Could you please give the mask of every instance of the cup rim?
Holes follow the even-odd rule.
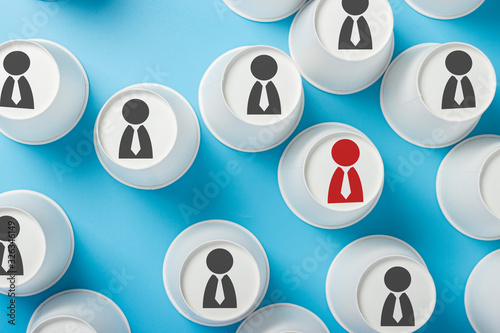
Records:
[[[98,145],[96,137],[97,136],[96,131],[97,126],[94,126],[94,130],[93,134],[94,140],[94,147],[96,151],[96,154],[100,163],[109,175],[119,182],[130,187],[143,190],[155,190],[163,188],[179,180],[190,168],[194,162],[198,154],[201,140],[201,134],[199,121],[192,106],[184,96],[172,88],[156,83],[140,83],[122,89],[114,94],[116,95],[121,91],[135,86],[148,87],[155,87],[169,90],[169,92],[178,97],[181,102],[190,110],[190,114],[193,118],[197,135],[196,145],[191,159],[182,172],[181,172],[175,177],[165,183],[153,186],[144,186],[128,182],[115,175],[104,162],[99,152],[99,148],[100,144]],[[143,88],[144,89],[156,94],[154,91]],[[148,169],[140,169],[141,171]]]
[[[351,90],[344,91],[340,90],[336,90],[328,88],[316,82],[310,77],[298,66],[299,71],[304,79],[310,84],[316,88],[322,91],[333,94],[340,95],[344,95],[353,94],[361,91],[366,89],[371,86],[381,78],[384,74],[390,65],[395,48],[395,39],[393,33],[392,37],[391,48],[391,55],[388,59],[386,63],[380,73],[371,81],[359,88]],[[295,61],[296,57],[293,49],[292,36],[293,31],[298,20],[300,15],[305,9],[312,2],[312,0],[300,9],[294,18],[291,25],[288,38],[288,44],[291,58]]]
[[[127,333],[131,333],[130,326],[127,319],[125,315],[119,306],[112,300],[106,296],[100,293],[91,290],[85,289],[70,289],[55,294],[44,301],[36,308],[32,315],[28,324],[28,330],[30,329],[34,322],[36,316],[42,309],[45,305],[57,297],[62,296],[67,294],[78,293],[84,293],[89,294],[93,296],[101,298],[103,300],[114,309],[121,318],[127,329]]]
[[[500,235],[495,237],[487,237],[477,236],[470,233],[457,224],[451,217],[451,216],[446,208],[443,203],[441,184],[440,180],[442,171],[446,163],[449,159],[452,153],[456,151],[464,145],[476,139],[487,138],[493,138],[500,139],[500,135],[486,134],[484,135],[480,135],[469,138],[461,142],[450,150],[448,154],[444,158],[441,163],[438,169],[436,183],[436,193],[439,206],[443,214],[449,223],[458,231],[464,235],[473,239],[485,241],[491,241],[500,240]],[[499,218],[494,215],[489,208],[485,203],[480,190],[481,197],[481,201],[483,205],[491,215],[499,219]],[[500,148],[498,148],[491,154],[498,152]],[[482,171],[484,164],[484,162],[480,170]]]
[[[470,299],[470,294],[471,284],[476,275],[479,270],[488,260],[497,255],[500,254],[500,248],[488,254],[481,259],[476,265],[469,276],[467,280],[465,289],[464,294],[464,304],[466,312],[467,317],[471,325],[476,332],[480,332],[473,318],[469,301]]]
[[[227,75],[231,66],[233,66],[236,58],[246,51],[253,49],[261,48],[266,49],[271,49],[285,56],[288,60],[295,68],[299,81],[301,85],[301,96],[297,99],[296,103],[294,110],[303,103],[304,97],[304,93],[301,74],[294,60],[287,54],[283,51],[273,46],[265,45],[262,44],[258,45],[253,45],[237,48],[223,54],[220,58],[223,58],[224,56],[228,56],[231,51],[236,51],[227,64],[226,64],[221,76],[220,82],[221,94],[224,105],[230,113],[240,121],[250,126],[260,128],[264,128],[275,125],[293,116],[293,112],[292,112],[282,119],[274,123],[270,124],[256,124],[249,122],[243,118],[233,111],[228,102],[226,96],[224,92],[224,83],[226,80]],[[216,61],[220,59],[216,59],[215,63]]]
[[[346,124],[337,122],[326,122],[317,124],[305,129],[294,137],[287,146],[281,156],[278,168],[278,181],[279,189],[283,199],[288,207],[299,219],[312,226],[322,229],[329,229],[329,230],[346,228],[359,222],[371,213],[380,198],[383,191],[383,183],[377,195],[373,199],[372,206],[359,218],[351,222],[340,225],[325,225],[311,220],[300,213],[293,206],[286,193],[284,190],[282,171],[285,157],[288,152],[294,143],[304,134],[319,127],[335,125],[336,126],[340,126],[348,129],[350,128],[355,130],[355,133],[359,132],[365,134],[358,129]],[[317,200],[312,196],[313,200],[319,205],[323,206],[317,202]],[[383,169],[384,174],[383,179],[385,178],[385,169]],[[371,140],[367,137],[370,143]],[[372,142],[372,145],[376,147]]]
[[[430,52],[423,58],[418,67],[418,70],[416,78],[416,84],[418,96],[422,103],[429,112],[436,117],[442,120],[450,122],[457,122],[459,121],[450,120],[435,112],[428,106],[423,97],[420,87],[421,70],[423,67],[434,54],[438,49],[448,46],[453,45],[460,45],[474,49],[477,52],[483,55],[489,61],[491,69],[493,69],[493,73],[496,81],[496,73],[491,61],[483,52],[473,45],[462,42],[448,42],[446,43],[437,43],[436,47],[430,50]],[[482,115],[486,112],[493,101],[496,94],[493,94],[490,98],[485,109],[476,116],[464,119],[462,122],[470,121],[478,118],[478,122]],[[420,45],[431,44],[435,44],[433,43],[420,44]]]
[[[164,102],[172,109],[175,117],[175,125],[178,132],[179,126],[176,113],[170,103],[164,98],[156,92],[146,88],[146,84],[138,84],[136,85],[132,85],[120,90],[111,96],[106,102],[101,109],[98,115],[96,120],[94,134],[95,132],[96,143],[101,149],[103,154],[109,159],[113,161],[112,157],[108,153],[103,147],[101,138],[99,134],[99,127],[101,124],[103,112],[106,108],[109,108],[109,105],[119,99],[122,94],[126,93],[145,92],[150,93],[161,99],[163,103]],[[135,171],[144,171],[153,168],[157,166],[169,155],[173,148],[178,142],[178,134],[174,139],[173,145],[171,150],[167,154],[164,159],[157,161],[153,164],[149,166],[144,168],[138,167],[125,167],[119,164],[118,165],[123,168],[128,170]]]
[[[451,142],[437,145],[433,145],[420,142],[411,138],[402,132],[395,124],[389,116],[388,110],[386,106],[384,95],[385,91],[385,86],[389,75],[396,62],[400,60],[404,56],[412,51],[425,47],[443,45],[438,43],[421,43],[413,46],[405,50],[396,57],[392,62],[385,73],[381,84],[380,95],[380,104],[383,115],[386,121],[393,131],[400,137],[407,142],[416,146],[425,148],[434,149],[444,148],[458,143],[461,141],[471,133],[479,122],[481,117],[479,117],[474,125],[464,135],[457,139]],[[421,95],[415,99],[421,99]],[[425,108],[428,109],[426,104],[424,103]]]
[[[313,17],[313,29],[315,37],[323,49],[331,56],[337,59],[345,61],[345,60],[333,54],[328,50],[319,36],[317,32],[317,27],[316,23],[317,23],[318,8],[323,2],[331,0],[317,0],[316,8],[314,8]],[[384,46],[391,42],[391,38],[394,45],[394,14],[392,8],[387,0],[379,0],[381,1],[385,1],[390,9],[391,16],[392,20],[392,34],[388,39],[384,41]],[[376,56],[382,52],[385,48],[382,48],[376,52],[369,58],[361,60],[353,60],[352,63],[359,63]],[[389,61],[390,63],[390,58]]]
[[[45,324],[54,320],[61,319],[71,319],[77,321],[91,329],[93,333],[97,333],[97,331],[89,324],[80,318],[76,317],[77,316],[63,315],[58,315],[56,316],[44,319],[31,329],[30,333],[36,330],[41,326]]]
[[[196,223],[190,226],[179,233],[171,243],[166,253],[163,264],[162,272],[162,276],[164,288],[171,303],[182,316],[195,323],[206,326],[216,327],[232,325],[243,319],[241,318],[225,323],[206,323],[190,316],[181,308],[173,296],[167,282],[166,275],[168,260],[172,255],[173,248],[178,245],[179,239],[187,233],[199,226],[209,224],[216,223],[238,229],[247,235],[255,244],[262,255],[265,262],[265,272],[260,272],[266,274],[266,282],[262,289],[263,291],[258,299],[248,313],[252,313],[258,306],[264,298],[269,285],[270,273],[270,267],[267,255],[261,243],[253,233],[239,224],[230,221],[219,219],[214,219],[210,220],[207,220]]]
[[[221,238],[222,239],[216,239],[207,241],[200,244],[195,248],[190,251],[185,258],[182,264],[179,272],[179,276],[178,287],[181,292],[180,293],[184,302],[190,309],[194,313],[199,317],[204,318],[204,316],[192,308],[187,300],[184,294],[182,286],[181,277],[185,268],[187,262],[194,254],[199,248],[210,243],[221,242],[231,243],[233,245],[243,249],[243,250],[253,258],[252,254],[244,247],[230,240],[226,240]],[[259,298],[259,294],[255,299],[250,308],[251,309],[254,307]],[[261,284],[259,279],[258,284],[258,288],[260,291]],[[213,319],[209,321],[214,321]],[[260,275],[260,268],[259,273]],[[239,318],[240,316],[236,317]]]
[[[47,40],[41,39],[13,39],[0,44],[0,48],[1,48],[8,44],[14,44],[18,43],[25,44],[30,44],[41,50],[44,54],[50,57],[55,64],[57,69],[57,91],[59,91],[61,84],[61,74],[60,67],[54,56],[42,45],[36,42],[41,41],[45,42]],[[36,114],[26,118],[14,118],[7,115],[1,115],[5,118],[11,120],[18,121],[34,119],[46,111],[52,105],[53,101],[46,109],[45,109]],[[52,42],[49,43],[54,44],[56,43]],[[56,95],[57,98],[57,92]]]
[[[468,10],[464,12],[447,16],[445,15],[438,15],[423,9],[416,4],[413,0],[405,0],[408,5],[417,12],[423,15],[433,19],[443,20],[447,20],[456,19],[467,15],[470,14],[479,8],[484,2],[484,0],[480,0],[475,6]]]
[[[236,14],[248,20],[265,23],[266,22],[272,22],[279,21],[288,17],[292,15],[296,12],[305,4],[307,0],[301,0],[300,4],[294,9],[291,11],[279,16],[271,18],[261,18],[252,16],[245,13],[237,9],[232,4],[229,0],[223,0],[226,5]]]
[[[235,54],[251,46],[243,46],[228,51],[221,55],[215,60],[211,64],[205,72],[199,86],[198,94],[200,114],[203,120],[203,122],[213,136],[222,144],[234,150],[243,152],[254,153],[270,150],[277,147],[287,140],[290,136],[297,128],[303,115],[305,103],[304,89],[302,85],[302,95],[298,118],[297,119],[290,132],[280,141],[270,146],[262,148],[252,149],[242,148],[232,144],[223,138],[216,132],[208,119],[205,108],[202,102],[203,89],[205,86],[210,73],[217,63],[227,56],[234,52]],[[227,110],[232,114],[233,114],[231,110]]]
[[[363,237],[356,240],[352,242],[347,245],[337,254],[329,268],[326,279],[326,295],[328,306],[332,314],[335,319],[347,332],[352,333],[357,333],[350,330],[341,319],[335,311],[329,296],[331,293],[331,287],[329,281],[332,279],[333,269],[335,265],[339,261],[341,256],[351,248],[364,240],[368,240],[377,238],[382,239],[386,239],[397,242],[406,247],[420,260],[422,265],[427,269],[428,269],[426,264],[421,255],[410,245],[406,242],[398,238],[391,236],[387,235],[377,234]]]
[[[410,257],[402,255],[386,255],[379,258],[373,262],[367,267],[365,269],[362,273],[356,285],[355,295],[356,299],[356,305],[358,312],[360,316],[366,324],[366,325],[376,331],[376,329],[367,321],[360,308],[358,300],[359,291],[359,287],[361,282],[371,268],[372,268],[378,263],[384,260],[397,257],[406,259],[414,262],[423,267],[428,273],[433,283],[434,291],[433,304],[435,309],[435,306],[437,299],[435,284],[429,271],[423,260],[420,262]],[[412,328],[412,332],[416,331],[423,327],[426,323],[423,323],[423,325],[417,328]],[[432,311],[426,321],[428,322],[432,315]]]
[[[61,271],[58,277],[56,278],[48,285],[29,293],[16,293],[17,296],[31,296],[42,292],[48,289],[54,285],[64,276],[70,265],[72,261],[74,253],[75,242],[74,237],[74,231],[71,223],[66,213],[54,200],[47,196],[41,193],[35,191],[27,190],[14,190],[1,193],[0,198],[7,195],[16,194],[32,195],[42,200],[46,203],[50,205],[54,208],[59,212],[62,219],[66,224],[70,238],[70,252],[68,256],[67,262],[65,266]],[[1,290],[0,294],[2,294]]]
[[[378,150],[371,140],[365,135],[365,137],[359,135],[359,130],[353,127],[351,128],[354,129],[358,132],[349,132],[346,128],[335,133],[331,133],[316,140],[312,143],[311,147],[313,148],[326,138],[328,136],[339,134],[348,133],[357,137],[365,141],[370,145],[376,150],[378,159],[382,166],[382,173],[379,185],[377,184],[379,188],[383,188],[385,175],[383,160]],[[302,176],[306,179],[305,169],[306,171],[307,160],[311,153],[310,149],[306,154],[304,161],[302,165]],[[338,210],[329,207],[325,207],[334,212],[341,212],[339,213],[348,212],[353,212],[361,208],[349,209],[344,211]],[[380,189],[374,196],[366,200],[367,205],[365,207],[379,197]],[[307,191],[309,195],[317,201],[310,189],[309,184],[305,181]]]
[[[286,308],[284,309],[290,308],[294,309],[299,310],[307,314],[325,329],[325,332],[329,332],[329,331],[325,323],[316,314],[304,307],[295,304],[289,303],[274,303],[276,304],[271,304],[263,307],[257,310],[247,317],[239,326],[236,333],[240,333],[247,323],[254,317],[264,312],[277,308]]]

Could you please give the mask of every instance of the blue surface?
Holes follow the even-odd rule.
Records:
[[[258,237],[268,254],[271,267],[270,286],[264,302],[291,302],[305,307],[316,313],[334,333],[343,331],[328,310],[324,289],[327,271],[332,260],[343,247],[357,238],[374,234],[388,234],[405,240],[417,249],[426,261],[436,283],[438,302],[431,320],[420,332],[473,332],[466,317],[463,301],[466,279],[480,258],[499,247],[500,242],[483,242],[469,239],[452,228],[439,209],[435,192],[435,177],[441,160],[450,149],[428,150],[415,147],[399,138],[384,120],[379,104],[380,81],[365,91],[349,96],[337,96],[324,93],[305,83],[306,102],[304,115],[295,134],[314,124],[331,121],[347,123],[361,130],[373,140],[383,157],[387,176],[383,193],[377,206],[369,216],[354,226],[341,230],[322,230],[307,225],[292,214],[280,195],[277,179],[277,165],[286,144],[264,153],[248,154],[234,151],[217,142],[201,121],[202,138],[199,155],[188,173],[174,184],[164,189],[151,192],[131,189],[115,181],[100,165],[89,137],[101,106],[119,89],[141,82],[156,82],[175,88],[190,101],[200,118],[197,97],[199,83],[206,69],[219,55],[235,47],[256,44],[268,44],[289,52],[287,42],[291,18],[276,23],[264,24],[247,21],[229,11],[220,0],[76,0],[53,3],[30,0],[0,0],[0,43],[13,38],[46,38],[66,46],[79,58],[87,70],[91,84],[88,108],[80,123],[70,134],[55,143],[38,147],[20,145],[0,135],[0,190],[29,189],[39,191],[51,197],[65,209],[74,226],[76,241],[75,255],[67,274],[53,287],[39,295],[18,299],[17,326],[7,327],[4,307],[9,299],[0,295],[0,332],[25,332],[31,314],[42,301],[55,293],[72,288],[85,288],[106,293],[122,308],[135,332],[235,332],[237,325],[223,328],[208,328],[192,323],[180,315],[171,304],[163,288],[162,267],[164,256],[170,243],[180,232],[193,223],[214,218],[234,221],[249,229]],[[486,0],[483,6],[467,17],[451,21],[439,21],[427,18],[415,12],[401,0],[390,0],[395,16],[396,55],[417,43],[460,41],[475,45],[488,56],[496,68],[500,68],[499,22],[500,1]],[[183,216],[180,207],[193,205],[194,194],[212,182],[211,173],[221,172],[231,160],[238,163],[242,171],[192,216]],[[500,134],[500,97],[497,97],[472,134]],[[134,277],[117,289],[112,287],[117,271]],[[316,248],[328,243],[328,257],[315,256]]]

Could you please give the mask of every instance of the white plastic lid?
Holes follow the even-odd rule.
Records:
[[[499,206],[500,198],[500,150],[497,150],[487,159],[481,171],[480,176],[480,188],[482,197],[486,205],[493,214],[498,218],[500,218],[500,204]]]
[[[287,118],[299,105],[302,95],[302,81],[300,73],[291,58],[279,49],[266,46],[253,46],[245,49],[238,53],[227,65],[223,75],[223,96],[230,110],[240,119],[250,124],[263,126],[275,124]]]
[[[171,152],[177,137],[177,131],[183,129],[178,129],[177,122],[173,109],[165,99],[150,90],[135,89],[124,91],[110,99],[103,108],[97,126],[98,139],[104,151],[113,162],[128,169],[139,170],[148,169],[163,160]]]
[[[376,261],[365,271],[358,284],[357,291],[357,299],[358,307],[362,316],[369,325],[378,332],[386,333],[404,333],[416,331],[428,321],[434,310],[436,299],[436,293],[433,280],[427,269],[415,260],[402,256],[389,256]]]
[[[194,249],[184,261],[180,275],[180,285],[182,294],[186,303],[193,311],[204,319],[216,322],[230,321],[243,315],[254,306],[259,297],[260,281],[260,271],[257,263],[251,254],[244,247],[229,241],[219,240],[205,243]]]
[[[489,59],[478,49],[470,45],[462,43],[448,43],[436,47],[424,60],[421,66],[418,77],[418,88],[424,102],[430,111],[438,117],[447,120],[460,122],[470,120],[480,116],[489,106],[493,100],[496,90],[496,77],[494,68]]]
[[[377,197],[383,185],[384,166],[378,151],[372,144],[357,134],[346,132],[342,132],[328,135],[314,144],[307,154],[304,171],[306,183],[309,190],[318,203],[332,210],[339,211],[349,211],[363,207]]]
[[[37,43],[25,40],[15,40],[4,43],[0,45],[0,116],[12,119],[19,119],[19,120],[32,118],[44,112],[53,102],[59,89],[60,79],[60,74],[58,64],[51,54],[44,48]]]
[[[317,35],[324,48],[331,54],[338,58],[349,61],[361,61],[372,57],[379,52],[388,44],[392,37],[393,33],[394,20],[391,6],[387,0],[321,0],[316,9],[315,26]]]

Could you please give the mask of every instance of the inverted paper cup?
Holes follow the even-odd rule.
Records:
[[[88,100],[89,88],[87,76],[83,67],[75,56],[69,51],[60,45],[47,40],[35,39],[28,40],[14,40],[6,42],[0,45],[0,131],[9,138],[20,143],[36,145],[45,144],[56,140],[64,136],[76,125],[83,114]]]
[[[412,8],[423,15],[433,18],[445,20],[458,18],[469,14],[476,10],[485,0],[442,0],[438,1],[426,0],[405,0]]]
[[[340,0],[315,0],[308,3],[296,16],[292,24],[289,37],[290,54],[295,61],[305,79],[317,88],[330,93],[339,94],[348,94],[357,92],[366,88],[378,80],[389,65],[394,49],[394,39],[393,32],[394,20],[390,4],[386,0],[356,1],[347,2]],[[360,24],[361,30],[352,29]],[[344,8],[343,2],[351,5]]]
[[[163,278],[166,291],[170,300],[180,314],[192,321],[202,325],[211,326],[223,326],[233,324],[245,318],[253,312],[261,302],[267,290],[269,279],[269,266],[266,254],[258,240],[246,229],[232,222],[217,220],[198,223],[184,230],[171,244],[166,255],[163,268]]]
[[[51,199],[37,192],[22,190],[0,193],[0,224],[1,234],[0,241],[6,251],[15,249],[13,267],[5,266],[7,252],[4,252],[4,257],[0,259],[0,275],[4,276],[0,281],[0,293],[7,294],[13,283],[17,296],[28,296],[42,292],[56,283],[65,273],[73,257],[74,245],[73,229],[67,216],[61,208]],[[13,281],[7,280],[13,275]]]
[[[403,241],[392,237],[379,235],[362,238],[346,246],[335,258],[329,270],[326,282],[326,294],[328,303],[332,313],[341,326],[349,332],[364,333],[378,332],[385,333],[403,333],[414,332],[424,325],[432,315],[436,301],[436,292],[433,280],[423,260],[415,250]]]
[[[219,57],[207,70],[200,84],[199,93],[200,112],[206,125],[212,134],[222,143],[231,148],[246,152],[257,152],[267,150],[277,146],[287,139],[293,132],[301,118],[304,106],[304,95],[301,76],[294,62],[281,50],[268,46],[249,46],[232,50]]]
[[[381,105],[385,118],[394,131],[405,140],[413,144],[428,148],[441,148],[457,143],[467,136],[474,128],[493,100],[496,89],[496,76],[494,68],[489,60],[481,51],[470,45],[462,43],[453,43],[441,44],[429,43],[415,46],[405,51],[396,58],[387,71],[382,83],[381,92]]]
[[[62,292],[51,297],[44,302],[37,308],[32,316],[28,326],[27,333],[43,333],[66,332],[93,333],[107,332],[120,333],[129,333],[131,332],[127,319],[121,310],[114,302],[104,295],[88,290],[75,289]]]
[[[269,22],[281,20],[295,13],[307,0],[275,0],[271,1],[267,0],[255,0],[251,1],[243,0],[223,0],[229,8],[237,14],[247,19],[260,22]]]
[[[283,303],[266,306],[260,309],[248,317],[238,328],[237,333],[297,333],[304,332],[329,333],[328,329],[318,316],[304,308],[293,304]]]
[[[500,318],[498,315],[498,310],[500,307],[500,289],[497,277],[500,270],[500,250],[497,250],[484,257],[477,265],[472,272],[467,282],[465,293],[465,309],[470,323],[477,333],[492,333],[497,332],[500,325]]]
[[[360,131],[350,126],[339,123],[324,123],[309,128],[300,133],[290,143],[281,157],[278,173],[278,179],[281,193],[287,205],[297,217],[314,226],[327,229],[333,229],[347,227],[361,220],[374,208],[382,192],[384,180],[384,168],[382,159],[374,144]],[[350,185],[343,188],[344,182]]]
[[[437,195],[440,207],[447,219],[457,230],[470,237],[481,240],[500,240],[500,207],[498,203],[500,199],[500,176],[498,171],[500,166],[500,136],[484,135],[474,137],[464,141],[452,149],[442,162],[437,175]]]
[[[146,83],[131,86],[120,91],[110,98],[103,107],[97,119],[94,132],[95,149],[101,163],[108,173],[123,184],[140,189],[156,189],[164,187],[179,179],[189,168],[193,163],[198,151],[200,140],[200,131],[197,117],[189,103],[178,93],[170,88],[158,84]]]

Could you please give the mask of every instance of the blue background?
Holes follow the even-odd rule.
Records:
[[[386,234],[400,238],[414,246],[424,258],[435,280],[438,301],[432,319],[420,332],[473,332],[466,317],[463,301],[466,280],[474,267],[482,257],[499,247],[500,242],[483,242],[470,239],[457,232],[446,220],[439,209],[435,192],[435,177],[441,160],[451,148],[432,150],[421,149],[402,140],[390,128],[384,119],[379,104],[380,81],[364,91],[350,96],[336,96],[319,91],[304,81],[306,100],[304,115],[294,135],[316,123],[332,121],[346,123],[363,131],[377,146],[383,158],[387,175],[383,193],[378,204],[369,216],[354,226],[341,230],[321,230],[300,221],[285,205],[278,188],[277,167],[286,144],[260,154],[246,154],[229,149],[217,141],[201,121],[202,140],[199,153],[191,169],[178,181],[167,188],[151,192],[129,188],[115,181],[100,165],[89,137],[99,110],[109,97],[124,87],[141,82],[157,82],[174,88],[189,100],[200,119],[197,96],[199,82],[208,66],[221,54],[235,47],[257,44],[269,44],[288,52],[287,37],[292,18],[267,24],[248,21],[231,12],[220,0],[68,0],[54,3],[31,0],[0,0],[0,43],[15,38],[44,38],[63,44],[78,57],[86,69],[90,80],[90,97],[86,113],[73,131],[57,142],[43,146],[25,146],[0,136],[0,190],[28,189],[41,192],[51,197],[65,209],[74,226],[76,245],[73,261],[66,274],[56,285],[39,295],[17,299],[17,326],[7,328],[4,306],[8,301],[7,296],[0,296],[0,332],[25,332],[31,314],[42,301],[56,293],[71,288],[86,288],[105,293],[119,305],[126,315],[134,332],[234,332],[237,327],[209,328],[192,323],[177,313],[165,293],[162,280],[162,267],[164,256],[172,240],[190,224],[209,219],[226,219],[239,223],[254,233],[267,251],[271,268],[270,286],[264,302],[291,302],[305,307],[316,313],[334,333],[343,331],[328,309],[324,289],[327,271],[336,254],[346,245],[358,238],[374,234]],[[439,21],[427,18],[415,12],[402,0],[390,0],[395,16],[396,55],[418,43],[459,41],[472,44],[484,52],[496,68],[500,68],[499,22],[500,1],[488,0],[472,15],[452,21]],[[194,193],[213,182],[210,174],[222,172],[229,161],[238,162],[240,173],[231,177],[230,182],[190,216],[182,215],[180,207],[193,207]],[[472,134],[500,134],[500,101],[497,97]],[[130,278],[113,289],[115,275],[124,271]],[[316,250],[326,243],[331,243],[326,252]]]

